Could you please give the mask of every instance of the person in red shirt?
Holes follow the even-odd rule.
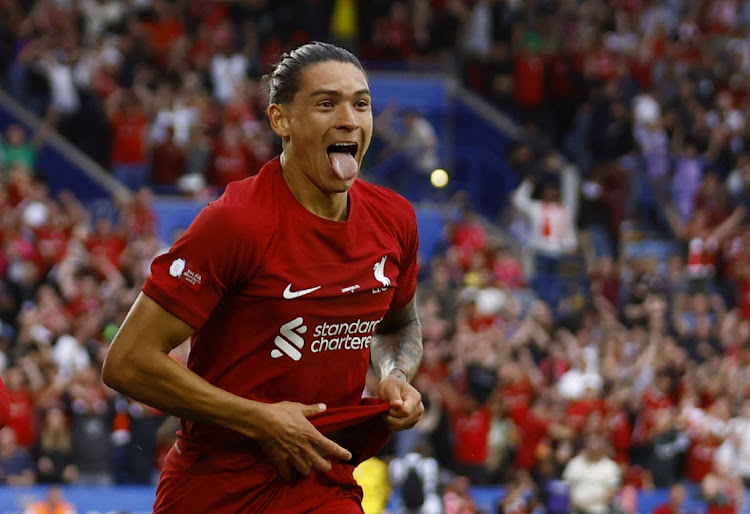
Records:
[[[674,389],[672,377],[667,369],[658,369],[654,381],[654,385],[643,393],[641,400],[641,407],[634,432],[634,439],[640,443],[650,441],[651,434],[650,433],[653,427],[655,417],[660,410],[675,406],[675,400],[673,394]]]
[[[111,220],[105,217],[100,217],[95,222],[94,229],[84,243],[91,256],[95,258],[104,258],[113,266],[119,269],[121,256],[127,245],[127,239],[124,233],[119,227],[115,227]]]
[[[249,151],[243,142],[240,127],[231,124],[224,126],[220,140],[216,147],[215,153],[208,179],[211,184],[221,189],[225,188],[230,182],[241,180],[255,174],[254,164]]]
[[[361,513],[362,491],[352,476],[355,464],[377,452],[391,431],[414,427],[424,410],[419,392],[410,384],[422,357],[422,337],[415,305],[418,237],[415,210],[404,198],[391,191],[356,179],[371,138],[373,123],[369,85],[359,60],[347,50],[325,43],[310,43],[283,55],[271,75],[268,117],[273,131],[282,138],[282,155],[268,162],[256,176],[229,184],[221,198],[207,206],[170,250],[153,261],[151,273],[111,345],[103,367],[104,383],[126,395],[182,419],[178,439],[165,459],[153,512],[312,512]],[[378,399],[361,399],[370,363],[378,377]],[[186,369],[169,357],[169,351],[190,338],[191,349]],[[361,422],[358,426],[347,431],[348,422]]]
[[[134,191],[146,184],[148,178],[147,133],[149,122],[149,117],[142,107],[138,98],[133,92],[117,91],[108,98],[109,121],[111,129],[111,148],[110,161],[113,175],[125,185]]]
[[[499,372],[499,377],[500,383],[498,387],[498,393],[509,414],[516,426],[520,426],[524,421],[535,394],[535,389],[528,375],[524,372],[519,363],[515,362],[508,362],[501,365]]]
[[[16,443],[20,446],[27,449],[32,446],[36,438],[36,432],[34,422],[35,399],[33,394],[26,382],[26,377],[22,369],[18,367],[11,367],[6,370],[5,378],[6,382],[9,407],[9,414],[6,419],[5,425],[13,430],[16,435]]]
[[[606,398],[605,402],[606,406],[605,421],[607,431],[609,435],[610,443],[614,451],[614,460],[620,464],[628,464],[630,460],[630,452],[632,444],[632,428],[628,413],[626,409],[626,403],[629,392],[628,388],[619,388],[611,392]]]
[[[583,397],[578,399],[572,400],[568,405],[565,412],[566,424],[577,433],[581,433],[585,426],[590,415],[595,412],[604,414],[605,409],[604,404],[598,397],[598,390],[589,384],[585,389]]]
[[[150,166],[150,182],[154,185],[175,185],[179,177],[185,172],[187,160],[185,150],[178,145],[174,139],[174,127],[171,126],[166,129],[167,135],[165,140],[154,147],[151,153]]]
[[[539,445],[548,434],[552,422],[546,400],[542,398],[537,398],[532,405],[532,409],[528,410],[518,426],[519,428],[519,444],[515,463],[516,467],[528,470],[532,470],[536,464],[536,452]]]
[[[3,428],[7,423],[10,417],[10,403],[9,394],[5,385],[5,384],[0,376],[0,428]]]
[[[490,409],[485,405],[479,405],[477,398],[470,394],[465,394],[463,400],[462,410],[456,413],[453,425],[454,443],[454,460],[459,474],[467,476],[474,485],[486,484],[488,475],[486,465],[488,457],[488,437],[491,419]]]
[[[137,237],[144,238],[157,237],[158,233],[158,216],[156,211],[153,206],[153,192],[147,187],[142,187],[134,196],[132,201],[126,207],[124,211],[125,224],[128,236],[132,238]]]

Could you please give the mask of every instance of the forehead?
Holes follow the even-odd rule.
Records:
[[[334,91],[344,94],[353,94],[358,91],[369,90],[369,86],[365,75],[356,65],[346,62],[326,61],[306,66],[301,72],[298,92],[296,96],[306,97],[319,90]]]

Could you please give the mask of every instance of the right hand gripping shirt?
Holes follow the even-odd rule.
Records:
[[[328,221],[309,212],[294,197],[283,178],[278,157],[265,165],[257,176],[230,184],[222,197],[202,210],[181,239],[166,253],[155,259],[143,290],[147,296],[195,329],[187,367],[209,382],[236,395],[260,401],[295,401],[309,404],[323,402],[330,407],[358,405],[364,386],[373,331],[388,310],[406,307],[416,290],[418,238],[414,208],[402,197],[391,191],[357,180],[349,192],[350,214],[347,222]],[[192,439],[222,437],[228,443],[238,435],[218,428],[184,422],[182,433]]]

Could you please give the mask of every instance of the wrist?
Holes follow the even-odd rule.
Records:
[[[409,383],[409,380],[407,372],[399,368],[395,368],[391,370],[387,376],[395,378],[405,383]]]

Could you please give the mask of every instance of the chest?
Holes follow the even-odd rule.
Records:
[[[395,236],[386,231],[366,230],[353,227],[343,227],[337,230],[311,229],[301,231],[299,227],[281,225],[262,256],[261,263],[252,280],[243,287],[243,294],[260,299],[280,299],[285,304],[306,301],[318,302],[327,306],[338,305],[348,309],[359,303],[364,303],[371,308],[380,309],[387,308],[399,283],[399,275],[402,262],[401,248]]]

